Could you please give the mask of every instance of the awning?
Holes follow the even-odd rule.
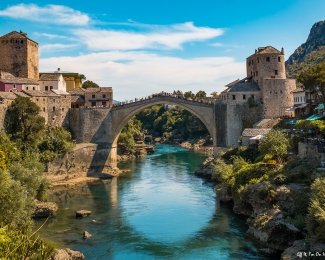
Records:
[[[321,119],[319,118],[323,118],[323,115],[322,115],[315,114],[311,116],[306,119],[307,120],[311,121]]]
[[[285,123],[288,124],[292,124],[292,125],[296,124],[296,123],[299,119],[300,118],[296,118],[292,120],[290,120],[287,122]]]
[[[308,104],[304,103],[300,105],[296,108],[303,108],[308,106],[306,105]]]
[[[284,111],[287,112],[291,112],[296,111],[294,110],[298,108],[296,107],[291,107],[289,108],[288,108]]]
[[[320,110],[324,109],[324,104],[320,104],[314,109],[316,110]]]

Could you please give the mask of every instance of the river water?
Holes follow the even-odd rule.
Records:
[[[56,242],[59,248],[68,248],[83,252],[87,259],[178,259],[265,259],[258,255],[256,245],[244,236],[247,229],[244,220],[233,214],[231,210],[227,205],[219,204],[212,188],[212,184],[196,177],[193,173],[205,159],[206,155],[176,146],[166,145],[156,145],[154,154],[149,155],[145,158],[119,163],[118,167],[122,169],[130,169],[131,171],[109,180],[103,180],[98,182],[79,185],[74,190],[55,192],[50,195],[50,200],[57,202],[60,208],[56,214],[48,220],[40,232],[42,236]],[[81,209],[91,210],[92,214],[88,218],[75,219],[75,211]],[[93,235],[90,239],[82,239],[82,233],[86,230]],[[37,222],[38,227],[42,222]]]

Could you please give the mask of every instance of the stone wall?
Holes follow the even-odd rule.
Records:
[[[27,65],[27,78],[32,78],[30,79],[38,80],[39,78],[39,65],[38,48],[38,44],[32,41],[28,40],[27,41]]]
[[[316,166],[316,167],[321,165],[322,164],[320,163],[325,161],[325,153],[318,153],[318,150],[317,145],[304,143],[300,142],[298,145],[298,154],[301,159],[307,158],[309,159],[308,161]]]
[[[263,80],[263,92],[262,97],[263,95],[264,111],[264,118],[272,118],[279,117],[285,115],[285,108],[292,107],[294,103],[293,98],[292,92],[296,87],[296,81],[293,79],[274,79],[268,78]]]
[[[261,119],[263,114],[263,105],[258,105],[254,107],[249,107],[248,103],[242,104],[237,103],[233,105],[229,104],[227,106],[227,112],[226,119],[227,123],[226,132],[227,140],[226,147],[237,147],[239,144],[238,140],[240,139],[243,129],[243,123],[246,122],[254,123]]]

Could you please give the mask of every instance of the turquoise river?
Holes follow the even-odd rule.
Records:
[[[203,154],[172,145],[155,145],[155,153],[144,158],[119,163],[118,168],[131,170],[116,178],[78,185],[74,189],[55,191],[50,195],[50,199],[57,202],[60,208],[56,214],[49,219],[40,232],[42,236],[57,243],[58,248],[68,248],[83,252],[87,259],[142,259],[173,259],[177,260],[206,259],[266,259],[259,255],[257,245],[245,236],[246,227],[245,220],[233,214],[230,207],[219,203],[213,189],[213,184],[195,176],[194,172],[207,156]],[[75,211],[82,209],[91,210],[92,214],[88,217],[80,219],[75,219]],[[93,235],[90,239],[82,239],[82,233],[86,230]],[[40,225],[42,221],[38,221],[36,225]]]

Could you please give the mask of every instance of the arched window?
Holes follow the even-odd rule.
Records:
[[[55,111],[55,107],[53,107],[53,111]]]
[[[48,91],[48,86],[45,86],[45,91]]]

